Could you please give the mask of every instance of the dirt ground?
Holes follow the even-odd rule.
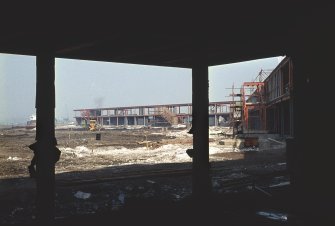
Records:
[[[191,195],[191,177],[192,159],[185,153],[186,149],[192,148],[192,136],[188,134],[186,129],[175,129],[157,128],[145,129],[113,129],[94,132],[70,129],[56,130],[57,146],[62,152],[60,161],[56,165],[56,218],[63,218],[73,215],[94,213],[122,208],[131,198],[152,198],[173,200],[178,201]],[[271,142],[265,138],[261,140],[268,144],[255,148],[247,149],[235,146],[223,145],[220,141],[224,140],[221,134],[222,128],[214,128],[209,131],[210,135],[210,152],[211,174],[213,191],[217,193],[233,192],[239,189],[252,189],[256,179],[267,174],[275,175],[268,179],[257,180],[258,186],[269,186],[279,184],[288,180],[287,175],[276,175],[286,170],[285,145],[279,145],[283,141]],[[34,219],[34,213],[35,181],[29,177],[27,168],[33,155],[28,146],[34,142],[35,136],[35,131],[22,128],[0,129],[0,204],[0,223],[9,223],[26,222]],[[232,180],[240,181],[239,186],[229,185]],[[95,140],[98,132],[101,136],[101,140]],[[163,171],[170,170],[170,174]],[[163,172],[157,175],[157,171]]]

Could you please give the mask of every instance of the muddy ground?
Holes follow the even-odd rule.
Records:
[[[192,136],[184,129],[151,128],[153,129],[117,129],[94,132],[70,129],[56,130],[57,146],[62,152],[60,161],[56,165],[56,218],[63,218],[73,215],[95,213],[120,209],[134,198],[151,198],[178,201],[191,195],[191,170],[192,160],[185,152],[187,148],[192,148]],[[213,192],[220,193],[235,192],[241,189],[252,189],[255,184],[265,187],[287,182],[286,168],[285,147],[278,142],[270,142],[265,138],[266,145],[256,148],[246,149],[234,146],[222,145],[221,128],[210,129],[210,157]],[[0,223],[9,223],[26,222],[34,219],[35,211],[34,203],[35,193],[35,181],[29,177],[27,168],[32,157],[32,151],[27,147],[35,140],[35,131],[22,128],[0,130],[0,204]],[[156,175],[157,170],[178,170],[182,173]],[[239,186],[226,185],[231,180],[241,180]],[[260,176],[268,174],[275,175],[266,179]],[[96,140],[96,133],[101,134],[101,140]]]

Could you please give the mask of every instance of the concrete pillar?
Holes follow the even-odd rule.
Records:
[[[37,191],[36,198],[37,218],[38,222],[44,223],[53,221],[54,217],[55,181],[55,145],[54,141],[55,137],[55,115],[54,111],[55,107],[55,88],[54,84],[55,76],[55,68],[54,70],[55,61],[53,55],[49,54],[42,54],[36,56],[36,70],[37,74],[36,95],[36,113],[37,117],[36,124],[36,139],[37,143],[36,152],[37,161],[36,166],[37,175],[36,180],[36,185]]]
[[[291,161],[295,176],[294,187],[293,203],[299,203],[297,210],[301,213],[305,213],[304,218],[311,222],[314,217],[319,216],[316,224],[320,224],[320,219],[333,219],[333,208],[335,201],[335,179],[334,174],[335,170],[334,163],[335,155],[334,148],[334,137],[333,133],[328,131],[333,128],[334,122],[334,108],[330,105],[334,102],[333,85],[334,64],[332,55],[334,54],[335,48],[334,42],[335,36],[329,29],[332,25],[334,20],[331,6],[328,11],[320,14],[318,23],[315,22],[314,17],[306,17],[296,24],[305,29],[299,29],[298,35],[292,44],[293,51],[291,53],[293,65],[293,98],[294,110],[293,112],[294,138],[292,150],[295,158]]]
[[[335,190],[334,175],[335,170],[334,163],[335,155],[333,149],[333,133],[328,132],[333,120],[334,110],[330,106],[333,101],[333,96],[329,93],[332,89],[328,76],[333,72],[333,63],[331,58],[324,57],[323,52],[311,54],[306,51],[293,58],[294,69],[293,78],[294,82],[293,99],[294,109],[293,113],[294,137],[291,147],[288,147],[288,152],[294,152],[291,156],[291,174],[292,182],[295,193],[294,197],[297,201],[299,211],[305,212],[307,217],[311,214],[332,214],[328,209],[335,201],[334,188]],[[310,103],[317,103],[317,107]],[[328,110],[322,110],[323,106]]]
[[[116,125],[118,126],[119,125],[118,121],[118,117],[116,117]]]
[[[208,87],[208,67],[202,58],[203,54],[199,54],[196,58],[194,62],[194,66],[192,68],[192,117],[193,139],[193,147],[194,151],[192,167],[193,167],[193,175],[192,182],[193,196],[201,198],[206,197],[209,193],[211,189],[211,183],[209,175],[209,135],[208,131],[209,121],[208,104],[209,106]]]

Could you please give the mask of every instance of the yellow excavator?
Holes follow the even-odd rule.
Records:
[[[89,123],[90,121],[89,126],[89,131],[95,131],[99,128],[96,127],[98,127],[96,121],[97,120],[90,120]]]

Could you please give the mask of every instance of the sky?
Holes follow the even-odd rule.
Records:
[[[55,64],[56,78],[55,82],[56,90],[56,105],[55,114],[58,121],[67,118],[73,121],[74,114],[73,110],[83,108],[110,107],[142,105],[188,103],[192,102],[191,69],[115,63],[77,60],[63,59],[56,58]],[[0,54],[0,124],[8,125],[26,122],[31,114],[35,113],[35,96],[36,72],[35,57],[18,55]],[[237,63],[209,67],[209,101],[216,101],[231,100],[228,96],[231,91],[226,88],[236,87],[240,87],[244,81],[252,81],[258,74],[261,69],[274,69],[283,57],[278,56],[269,58]]]

